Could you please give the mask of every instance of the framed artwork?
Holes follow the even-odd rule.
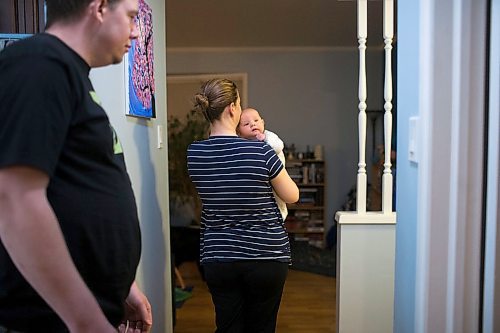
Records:
[[[5,48],[12,44],[18,40],[31,36],[30,34],[0,34],[0,52]]]
[[[156,118],[155,101],[155,87],[154,78],[153,33],[152,10],[145,0],[139,0],[139,9],[135,24],[140,32],[138,38],[132,42],[129,52],[125,55],[124,59],[126,101],[126,115],[130,116],[146,118]]]

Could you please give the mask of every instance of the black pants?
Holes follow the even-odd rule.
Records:
[[[228,263],[212,263],[204,265],[205,278],[215,307],[217,328],[216,333],[275,333],[277,315],[285,281],[288,271],[288,263],[273,261],[241,261]]]

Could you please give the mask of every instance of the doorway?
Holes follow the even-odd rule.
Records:
[[[334,215],[345,203],[351,188],[355,184],[356,166],[358,161],[356,136],[357,130],[357,92],[358,80],[357,71],[358,53],[356,36],[356,1],[344,2],[322,0],[313,6],[304,6],[303,1],[291,0],[285,6],[279,1],[244,1],[238,2],[222,0],[215,6],[211,3],[190,3],[178,0],[166,0],[167,44],[167,76],[207,73],[248,73],[248,105],[262,112],[269,128],[276,131],[288,145],[294,144],[296,150],[306,152],[308,147],[322,145],[327,168],[325,177],[329,180],[325,196],[325,223],[327,232],[334,222]],[[369,97],[368,104],[371,109],[383,109],[383,49],[380,44],[381,38],[369,39],[367,56]],[[369,14],[375,17],[382,17],[382,2],[369,2]],[[323,311],[333,320],[335,315],[334,298],[330,295],[332,305],[318,310],[317,305],[311,305],[317,311]],[[301,293],[319,297],[321,293],[312,292],[306,279],[302,281]],[[381,31],[381,20],[370,20],[370,31]],[[185,302],[177,315],[195,301],[194,296]],[[330,276],[329,285],[334,288],[334,278]],[[172,98],[172,92],[167,90],[167,99]]]

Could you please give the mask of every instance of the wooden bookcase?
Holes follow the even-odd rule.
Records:
[[[300,193],[299,201],[297,203],[288,205],[288,215],[285,221],[285,226],[289,234],[290,238],[296,241],[302,241],[307,242],[311,245],[322,248],[324,247],[325,231],[325,164],[323,160],[309,159],[303,159],[299,160],[286,160],[286,169],[293,180],[297,183]]]
[[[44,31],[45,25],[45,21],[44,0],[0,0],[0,33],[23,34],[31,34]]]

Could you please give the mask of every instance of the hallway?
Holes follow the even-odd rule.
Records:
[[[285,288],[283,298],[278,317],[277,333],[314,333],[335,332],[335,278],[290,269]],[[195,263],[189,262],[181,265],[180,270],[186,284],[194,286],[193,295],[190,299],[186,300],[183,306],[177,310],[177,321],[174,331],[176,333],[206,333],[215,331],[213,307],[208,289],[201,279]]]

